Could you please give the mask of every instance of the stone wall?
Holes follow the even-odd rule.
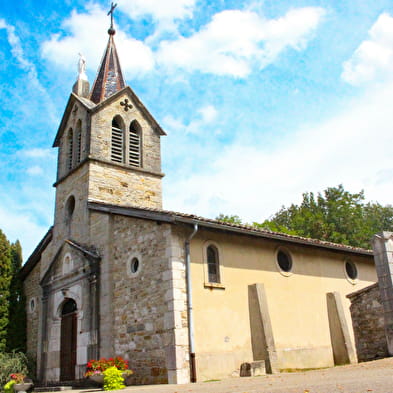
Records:
[[[187,330],[183,328],[186,315],[186,305],[184,265],[181,245],[171,241],[171,226],[150,221],[118,216],[114,216],[113,221],[112,275],[113,279],[113,320],[114,354],[126,357],[134,374],[127,382],[139,384],[176,383],[188,382],[188,365],[183,347],[188,345]],[[132,264],[135,257],[138,261],[138,266]]]
[[[387,349],[387,345],[384,327],[384,311],[381,302],[380,291],[377,283],[351,294],[347,295],[351,302],[350,310],[352,318],[358,361],[368,361],[388,356]]]
[[[136,120],[139,124],[142,130],[142,141],[141,145],[142,151],[142,168],[146,170],[158,173],[161,171],[160,138],[158,133],[149,122],[141,111],[137,109],[137,105],[129,94],[125,93],[112,100],[109,98],[108,105],[104,105],[96,112],[91,116],[91,142],[90,153],[91,157],[106,161],[110,161],[111,147],[111,139],[112,121],[115,116],[120,116],[124,124],[125,130],[129,130],[130,125],[132,121]],[[127,98],[133,106],[132,110],[127,111],[119,104]]]
[[[41,304],[41,291],[39,283],[40,279],[40,263],[39,262],[29,274],[24,281],[24,292],[26,299],[26,313],[27,317],[26,321],[27,337],[27,354],[37,361],[39,329],[39,319]]]
[[[78,166],[77,157],[77,148],[78,144],[77,135],[78,121],[81,124],[80,161],[84,160],[88,154],[88,130],[89,114],[84,106],[76,100],[70,114],[64,127],[64,132],[60,140],[58,155],[58,159],[57,180],[58,180],[65,176],[69,171],[68,165],[69,145],[68,138],[71,129],[73,133],[73,167]]]
[[[124,165],[120,165],[98,161],[89,162],[89,199],[117,205],[153,208],[162,208],[162,203],[161,176],[136,168],[125,167]]]

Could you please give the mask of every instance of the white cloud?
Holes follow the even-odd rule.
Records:
[[[87,60],[87,67],[92,70],[96,70],[105,48],[105,36],[108,24],[107,12],[102,9],[99,5],[90,3],[86,5],[87,13],[82,13],[72,12],[71,16],[62,23],[62,28],[71,34],[64,36],[57,34],[53,34],[50,39],[42,44],[42,53],[43,57],[56,64],[57,68],[71,69],[75,67],[75,74],[77,74],[77,66],[78,52],[83,53]],[[142,42],[131,37],[116,27],[116,42],[123,71],[127,72],[135,76],[154,68],[154,60],[152,50]]]
[[[35,64],[30,61],[26,56],[23,49],[22,44],[18,36],[15,31],[15,27],[7,23],[4,19],[0,19],[0,29],[5,29],[7,33],[7,38],[9,43],[11,47],[11,53],[18,63],[21,69],[27,72],[26,82],[28,82],[30,86],[29,87],[40,94],[40,99],[46,104],[48,111],[47,110],[48,116],[53,122],[55,118],[54,114],[55,112],[52,100],[49,96],[46,90],[40,82],[38,78],[37,70]],[[26,98],[24,96],[24,101]]]
[[[267,150],[264,145],[264,141],[255,139],[253,144],[245,144],[239,139],[226,148],[219,148],[208,156],[209,167],[182,178],[167,176],[166,182],[164,207],[168,209],[193,213],[205,216],[214,217],[220,213],[237,214],[249,221],[261,221],[277,211],[281,206],[299,202],[304,191],[321,191],[330,186],[335,186],[341,183],[352,193],[365,189],[367,198],[385,204],[392,204],[393,184],[393,162],[389,146],[393,146],[393,134],[391,130],[393,119],[391,104],[393,97],[393,83],[382,90],[368,93],[365,97],[347,106],[344,111],[325,123],[296,132]],[[193,144],[193,155],[206,147]]]
[[[356,50],[351,58],[343,64],[343,69],[342,78],[347,82],[354,85],[358,85],[377,80],[381,80],[392,77],[393,69],[393,19],[388,13],[382,13],[369,31],[369,39],[362,42]]]
[[[322,8],[309,7],[291,10],[282,18],[268,20],[251,11],[227,10],[214,15],[212,21],[190,37],[181,37],[174,41],[165,41],[161,42],[158,54],[158,62],[166,66],[182,68],[191,71],[199,71],[222,75],[229,75],[237,77],[244,77],[250,73],[254,64],[262,68],[276,60],[277,56],[289,47],[298,50],[304,48],[309,38],[320,22],[325,12]]]
[[[40,166],[36,165],[36,166],[29,167],[26,171],[29,175],[34,176],[38,176],[43,174],[44,172],[42,168]]]
[[[15,27],[11,25],[7,24],[5,20],[1,19],[0,22],[0,29],[6,29],[8,41],[11,47],[11,52],[14,57],[18,62],[21,68],[28,72],[28,76],[30,81],[34,83],[39,90],[45,91],[41,85],[38,80],[37,73],[35,65],[26,58],[19,38],[15,32]]]
[[[175,132],[179,132],[183,134],[201,134],[207,131],[205,126],[212,123],[216,120],[218,113],[216,109],[213,105],[207,105],[200,108],[196,111],[196,115],[189,124],[183,124],[183,122],[178,119],[176,119],[169,115],[164,119],[164,123],[167,129]]]
[[[50,227],[43,227],[37,224],[35,219],[29,216],[26,212],[15,209],[11,209],[4,206],[0,206],[0,215],[1,229],[10,241],[15,242],[18,238],[22,245],[23,257],[25,261],[28,258],[48,229]]]
[[[254,66],[262,68],[271,63],[287,48],[298,50],[303,49],[320,22],[325,12],[323,8],[309,7],[290,10],[283,17],[276,19],[267,19],[252,10],[225,10],[214,15],[211,22],[189,37],[185,37],[178,34],[174,40],[159,41],[161,30],[174,27],[174,20],[191,16],[196,0],[177,0],[169,3],[163,3],[156,0],[134,0],[119,6],[132,18],[148,14],[160,22],[151,36],[144,42],[130,37],[122,30],[117,28],[116,40],[123,69],[134,77],[154,69],[157,64],[169,68],[181,68],[187,71],[198,71],[220,75],[228,75],[242,78],[249,74]],[[71,16],[61,24],[67,35],[55,34],[42,45],[42,56],[55,63],[57,67],[68,68],[76,66],[78,52],[82,52],[87,59],[87,67],[91,70],[96,70],[104,48],[103,42],[96,37],[102,37],[108,23],[107,12],[95,3],[87,3],[85,13],[72,12]],[[147,43],[153,45],[156,40],[158,49],[154,53]]]
[[[214,121],[217,117],[218,113],[215,107],[211,105],[209,105],[199,109],[198,113],[199,112],[200,113],[202,117],[202,121],[205,123],[210,123]]]
[[[183,19],[192,16],[196,1],[194,0],[172,0],[167,2],[160,0],[129,0],[119,5],[119,8],[126,13],[132,18],[149,15],[156,21],[168,23],[176,19]]]
[[[49,149],[39,148],[31,148],[33,149],[21,150],[19,153],[21,156],[29,158],[47,158],[53,155],[54,154],[53,150]]]

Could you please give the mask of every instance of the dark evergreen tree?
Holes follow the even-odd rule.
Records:
[[[19,241],[18,240],[13,244],[11,246],[11,272],[12,276],[10,284],[9,307],[9,321],[7,339],[7,349],[9,352],[14,351],[20,351],[24,352],[26,348],[26,322],[25,299],[23,291],[23,284],[21,278],[20,280],[19,272],[22,266],[22,249]]]
[[[12,268],[11,267],[11,248],[9,243],[6,237],[0,229],[0,352],[4,352],[7,347],[6,343],[7,339],[7,332],[9,321],[9,293],[11,277]]]

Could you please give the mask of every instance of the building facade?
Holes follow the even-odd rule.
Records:
[[[124,356],[135,373],[129,378],[128,383],[183,383],[239,375],[241,369],[251,373],[256,369],[274,372],[291,369],[317,368],[356,361],[348,299],[346,295],[374,283],[376,275],[371,251],[283,234],[162,210],[160,138],[166,134],[129,86],[125,85],[114,41],[114,30],[110,28],[108,43],[95,81],[91,90],[81,65],[79,77],[73,88],[53,145],[59,149],[54,223],[22,269],[27,303],[28,352],[36,359],[38,376],[42,382],[82,380],[88,360],[101,357]]]

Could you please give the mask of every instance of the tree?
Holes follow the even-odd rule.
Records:
[[[241,225],[242,223],[242,222],[241,218],[237,215],[226,215],[221,213],[216,217],[216,221],[217,220],[234,224]]]
[[[7,349],[9,352],[16,351],[20,351],[24,352],[26,348],[26,324],[25,301],[23,290],[23,283],[19,276],[19,272],[22,266],[22,249],[19,241],[18,240],[10,246],[11,254],[11,273],[12,277],[10,282],[9,299],[9,323],[7,331]]]
[[[271,219],[265,221],[261,224],[254,222],[255,226],[286,233],[364,248],[370,248],[370,240],[374,234],[383,230],[393,231],[393,206],[382,206],[377,203],[370,203],[364,204],[364,191],[352,194],[344,189],[343,184],[337,187],[327,188],[322,194],[318,193],[316,198],[312,192],[303,194],[303,202],[299,205],[292,204],[289,208],[282,207]]]
[[[0,352],[4,352],[6,349],[7,333],[7,329],[9,321],[9,290],[11,279],[11,274],[12,270],[11,263],[11,251],[10,244],[5,236],[0,229]]]

